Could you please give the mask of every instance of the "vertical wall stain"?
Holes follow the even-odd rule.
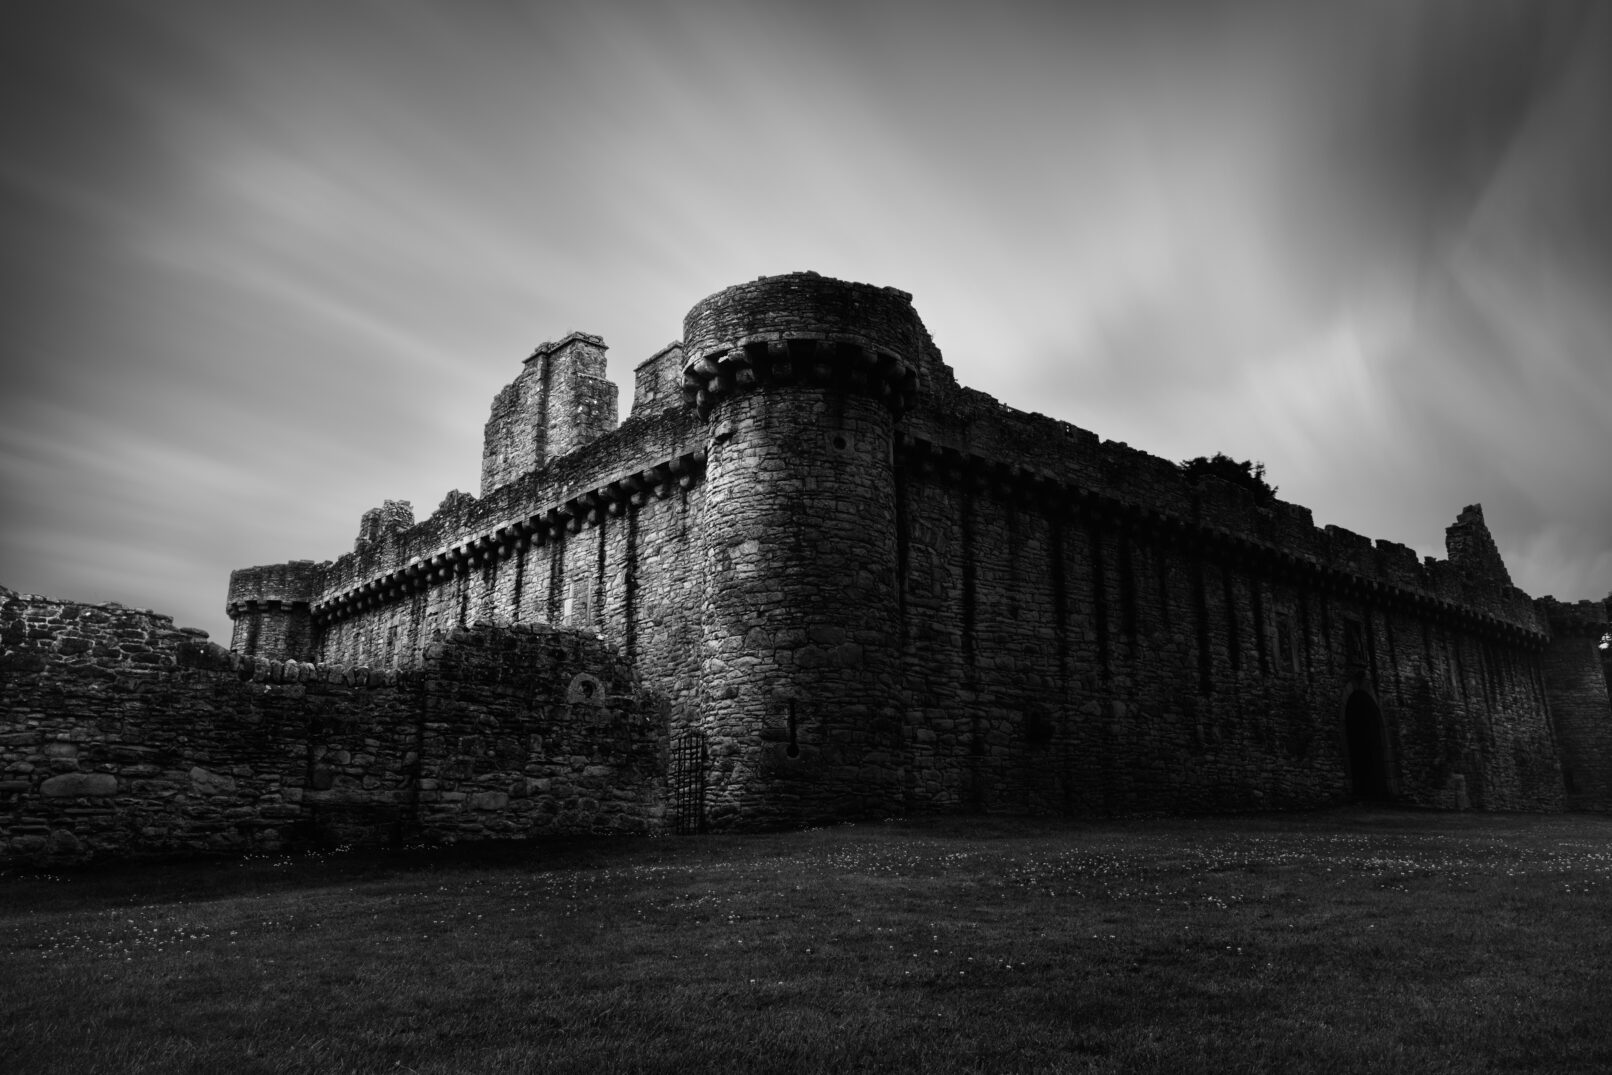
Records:
[[[1256,574],[1249,574],[1249,589],[1258,668],[1260,675],[1269,675],[1270,668],[1263,596],[1263,585],[1261,580]]]
[[[960,552],[962,560],[962,652],[965,674],[971,681],[977,664],[977,577],[975,535],[975,495],[965,473],[960,500]]]
[[[636,661],[638,653],[637,637],[639,570],[639,508],[629,502],[625,512],[623,567],[623,644],[624,654],[629,661]]]
[[[1095,630],[1097,635],[1099,672],[1106,681],[1113,673],[1112,664],[1107,586],[1107,566],[1101,531],[1097,519],[1093,517],[1088,520],[1087,532],[1091,550],[1093,590],[1093,613]]]
[[[549,545],[549,573],[546,614],[547,623],[560,624],[564,621],[565,561],[569,537],[564,527],[556,527]]]
[[[1220,569],[1225,615],[1228,657],[1231,671],[1235,675],[1241,671],[1242,663],[1242,656],[1236,596],[1233,573],[1229,564],[1224,564]]]
[[[1209,696],[1213,689],[1213,673],[1205,565],[1201,553],[1194,547],[1189,554],[1193,606],[1199,694]]]
[[[1131,536],[1127,528],[1121,527],[1118,538],[1118,567],[1121,614],[1121,630],[1126,642],[1128,656],[1134,660],[1136,654],[1138,629],[1138,605],[1134,558],[1135,552]]]

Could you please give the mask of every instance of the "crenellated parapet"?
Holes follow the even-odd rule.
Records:
[[[1553,638],[1592,638],[1598,641],[1612,629],[1612,599],[1600,600],[1582,600],[1570,603],[1549,596],[1538,598],[1534,603],[1540,615],[1548,624]]]
[[[1043,439],[1044,451],[1003,459],[962,444],[949,444],[911,431],[897,436],[897,459],[917,476],[948,481],[1037,511],[1096,522],[1165,547],[1190,548],[1273,579],[1292,581],[1328,594],[1363,599],[1384,607],[1400,608],[1433,622],[1460,626],[1477,634],[1537,649],[1546,639],[1543,622],[1526,594],[1485,574],[1475,575],[1454,564],[1429,558],[1420,562],[1414,550],[1396,542],[1371,539],[1337,526],[1316,527],[1308,509],[1281,501],[1258,505],[1245,489],[1212,478],[1191,484],[1176,465],[1068,425],[1061,436]],[[970,423],[967,433],[998,450],[1013,438]],[[1047,424],[1049,420],[1003,408],[989,419],[993,422]]]
[[[926,363],[932,371],[942,368],[928,335],[911,304],[911,294],[896,289],[829,279],[810,272],[763,278],[716,293],[694,306],[685,319],[683,398],[704,418],[718,401],[739,391],[772,384],[820,385],[883,400],[897,417],[914,405]]]
[[[227,601],[227,611],[234,615],[252,606],[284,606],[307,605],[318,586],[322,564],[309,560],[300,560],[279,564],[255,566],[231,572]]]
[[[322,628],[336,622],[406,598],[468,572],[507,560],[520,551],[543,547],[625,513],[631,507],[641,507],[655,499],[664,500],[677,491],[692,489],[703,473],[705,451],[692,450],[571,495],[565,499],[476,530],[432,551],[410,556],[407,561],[343,587],[325,590],[310,604],[315,626]]]

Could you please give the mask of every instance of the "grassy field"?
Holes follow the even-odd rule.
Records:
[[[1612,818],[1461,815],[1355,810],[1306,815],[1102,822],[972,818],[854,825],[766,836],[675,838],[428,854],[315,854],[111,871],[0,876],[0,1069],[9,1072],[489,1072],[568,1071],[1459,1072],[1612,1072]]]

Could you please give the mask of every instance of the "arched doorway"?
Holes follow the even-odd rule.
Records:
[[[1365,691],[1355,690],[1347,699],[1344,716],[1345,737],[1352,794],[1362,799],[1375,800],[1386,799],[1389,795],[1387,755],[1380,710]]]

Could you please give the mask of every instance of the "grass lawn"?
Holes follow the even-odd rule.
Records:
[[[879,1071],[1146,1072],[1612,1072],[1612,818],[1426,813],[1355,809],[1304,815],[1110,822],[977,818],[884,822],[772,835],[657,839],[394,854],[314,854],[68,873],[0,875],[0,1070],[10,1073],[169,1072]]]

